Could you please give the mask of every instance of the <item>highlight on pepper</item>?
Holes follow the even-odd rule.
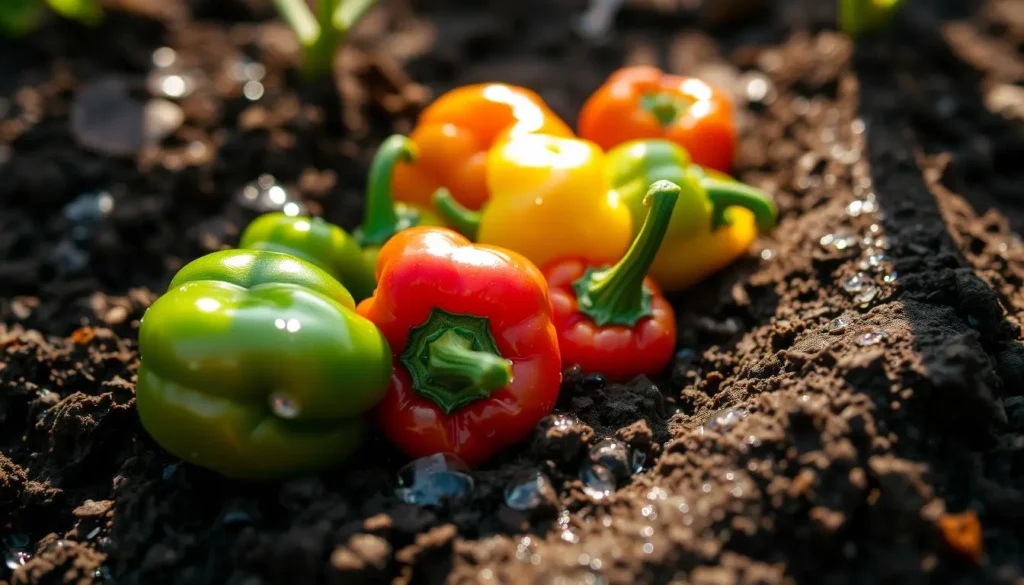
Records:
[[[544,268],[544,273],[550,287],[555,323],[564,368],[579,365],[584,373],[600,373],[613,382],[625,382],[639,375],[655,376],[664,370],[673,357],[676,335],[675,313],[655,282],[646,275],[668,230],[673,211],[682,189],[670,181],[659,181],[651,185],[643,200],[650,211],[631,247],[618,263],[610,267],[597,267],[576,259],[557,261]]]
[[[839,0],[839,28],[852,37],[857,38],[869,32],[881,29],[888,25],[895,13],[903,3],[903,0]]]
[[[662,180],[671,181],[680,187],[680,194],[663,240],[647,273],[664,290],[672,292],[687,288],[730,264],[746,252],[759,233],[766,233],[776,224],[777,209],[770,196],[761,190],[734,180],[719,172],[704,169],[692,162],[687,151],[668,139],[632,140],[607,152],[607,171],[611,185],[631,212],[636,237],[648,213],[644,203],[649,185]]]
[[[165,450],[186,461],[233,478],[255,480],[280,478],[324,469],[340,463],[356,450],[366,425],[364,417],[385,394],[391,374],[391,352],[386,340],[373,324],[356,313],[354,300],[347,290],[327,272],[299,258],[277,252],[253,250],[228,250],[211,253],[187,264],[176,274],[168,289],[145,313],[139,333],[140,362],[135,401],[143,427]]]
[[[240,249],[274,251],[293,255],[320,267],[341,282],[352,294],[356,301],[368,298],[376,286],[372,267],[364,257],[362,249],[353,237],[340,227],[322,219],[300,216],[291,216],[278,212],[262,214],[252,221],[243,232],[238,245]]]
[[[662,138],[674,142],[687,150],[695,164],[728,173],[734,162],[737,141],[732,100],[722,91],[697,78],[668,74],[653,66],[633,66],[618,70],[586,101],[580,112],[578,123],[579,135],[596,143],[606,151],[630,140]]]
[[[371,268],[377,266],[377,256],[381,248],[391,237],[405,229],[419,225],[436,226],[444,225],[443,220],[430,208],[396,201],[393,180],[397,165],[401,162],[415,162],[419,155],[419,149],[411,139],[405,136],[395,134],[382,142],[371,164],[369,172],[363,222],[353,233],[354,238],[364,249],[364,260]]]
[[[508,138],[534,133],[565,137],[574,136],[571,128],[554,113],[538,94],[526,88],[500,83],[485,83],[456,88],[440,96],[422,112],[410,137],[417,146],[421,156],[414,162],[405,161],[396,168],[394,180],[397,200],[429,206],[435,191],[441,187],[447,188],[457,202],[471,210],[479,210],[490,197],[485,171],[488,149]]]
[[[377,272],[380,284],[373,296],[357,305],[357,312],[378,326],[393,351],[394,366],[389,389],[375,411],[377,420],[388,439],[413,458],[451,452],[470,465],[482,463],[502,449],[526,438],[538,422],[553,411],[561,385],[561,361],[547,284],[540,270],[521,254],[496,247],[475,244],[448,228],[416,227],[397,234],[381,250]]]
[[[598,263],[617,260],[626,251],[632,238],[632,221],[627,207],[610,185],[606,170],[606,157],[597,145],[590,141],[539,134],[527,134],[504,141],[489,151],[486,170],[491,199],[480,211],[470,210],[458,203],[446,189],[440,189],[435,196],[435,204],[441,216],[461,233],[480,243],[498,246],[518,252],[539,266],[557,258],[574,257]]]
[[[30,33],[38,28],[43,22],[47,13],[47,8],[64,18],[75,21],[88,26],[97,26],[103,18],[103,9],[99,0],[3,0],[0,4],[0,34],[8,37],[17,38]]]

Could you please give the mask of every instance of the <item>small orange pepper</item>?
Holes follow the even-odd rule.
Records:
[[[578,123],[579,135],[596,143],[606,150],[633,139],[667,139],[687,149],[693,163],[709,169],[728,172],[734,161],[737,140],[731,99],[724,93],[699,79],[668,74],[652,66],[633,66],[618,70],[583,104]]]
[[[504,139],[532,133],[547,134],[562,137],[574,137],[573,131],[532,91],[522,87],[497,83],[487,83],[460,87],[443,94],[422,112],[410,137],[418,147],[420,156],[417,161],[397,165],[393,180],[396,200],[430,207],[434,192],[441,187],[447,188],[457,202],[472,210],[479,210],[489,198],[485,169],[488,150],[495,144]]]

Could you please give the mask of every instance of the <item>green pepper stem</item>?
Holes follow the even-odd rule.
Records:
[[[103,14],[103,10],[99,0],[47,0],[47,4],[56,12],[66,18],[72,19],[87,25],[88,26],[95,26],[102,20]]]
[[[460,389],[458,394],[484,398],[492,392],[505,386],[511,381],[511,366],[507,360],[486,351],[477,351],[472,349],[472,339],[450,330],[428,345],[428,371],[432,379],[449,383]]]
[[[417,157],[417,149],[412,140],[403,135],[393,135],[384,141],[379,148],[371,164],[369,173],[364,221],[357,234],[357,238],[362,246],[381,246],[402,228],[400,219],[396,210],[392,190],[392,179],[395,166],[400,162],[413,163]]]
[[[729,207],[736,206],[745,208],[753,213],[757,227],[762,232],[767,232],[774,226],[777,220],[777,210],[775,204],[764,191],[745,184],[733,181],[726,181],[705,177],[701,182],[713,207],[712,216],[712,230],[717,229],[729,223],[724,214]]]
[[[587,273],[573,284],[577,297],[579,310],[598,326],[615,325],[634,326],[641,319],[653,314],[651,304],[652,295],[643,282],[659,250],[669,225],[681,188],[670,181],[660,180],[651,185],[643,202],[650,210],[640,231],[629,249],[620,261],[612,267],[601,270],[589,269]]]
[[[448,189],[441,187],[433,195],[433,204],[438,213],[459,232],[474,242],[477,238],[482,212],[470,210],[455,200]]]

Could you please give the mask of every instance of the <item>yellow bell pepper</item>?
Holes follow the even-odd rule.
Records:
[[[607,152],[609,181],[630,209],[637,231],[647,211],[643,199],[650,184],[660,180],[669,180],[681,187],[681,192],[673,212],[667,233],[648,273],[665,291],[676,291],[687,288],[726,266],[744,254],[758,235],[771,229],[777,218],[777,210],[770,197],[758,189],[738,182],[723,173],[692,164],[688,152],[674,143],[661,139],[645,139],[627,142]]]
[[[541,267],[553,260],[573,258],[596,264],[613,263],[623,255],[632,242],[632,221],[629,208],[611,188],[605,165],[605,154],[591,141],[540,134],[527,134],[500,142],[487,151],[486,176],[490,199],[480,211],[472,211],[458,203],[445,188],[439,189],[433,199],[440,215],[470,239],[516,251]]]

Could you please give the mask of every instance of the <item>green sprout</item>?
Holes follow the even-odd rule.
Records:
[[[345,40],[348,33],[375,4],[377,0],[316,0],[315,15],[305,0],[274,0],[275,5],[285,21],[294,31],[303,49],[302,66],[303,74],[308,78],[317,78],[330,73],[337,47]]]
[[[0,0],[0,34],[14,38],[23,36],[35,30],[41,24],[46,13],[46,4],[52,10],[63,17],[74,20],[90,26],[98,24],[102,17],[102,11],[99,0]]]
[[[839,23],[840,29],[855,38],[860,36],[869,31],[881,29],[887,25],[895,12],[903,2],[903,0],[839,0]]]

